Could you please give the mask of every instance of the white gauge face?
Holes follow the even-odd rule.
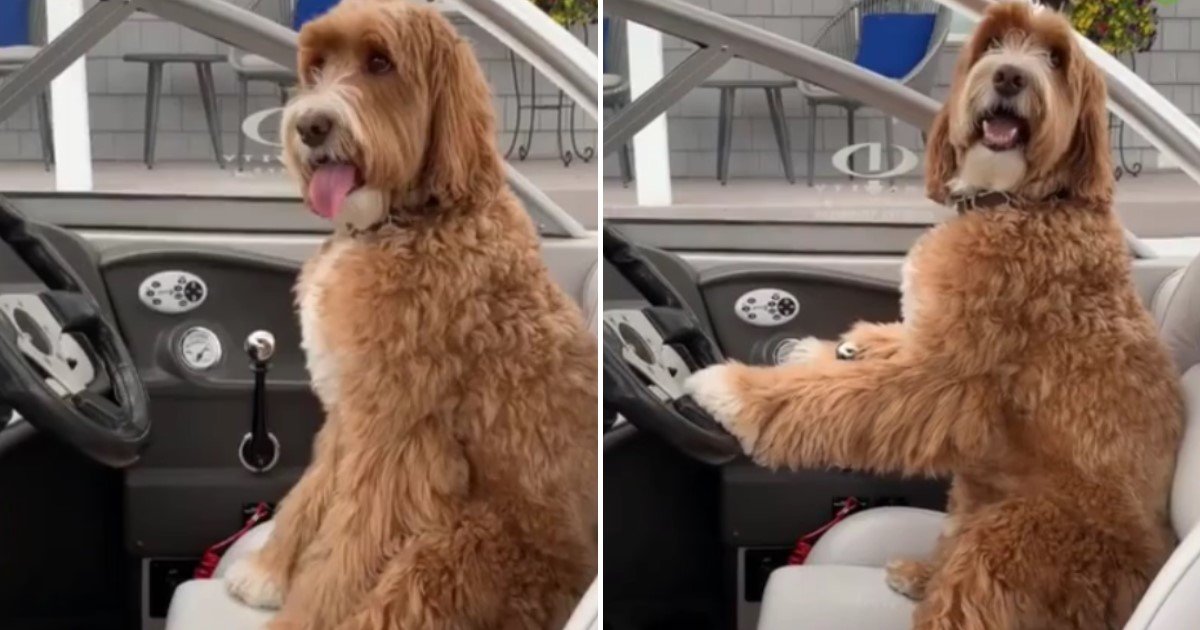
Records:
[[[214,332],[206,328],[196,327],[186,331],[180,340],[179,353],[185,365],[194,370],[206,370],[214,366],[220,361],[222,354],[222,348],[218,337]]]

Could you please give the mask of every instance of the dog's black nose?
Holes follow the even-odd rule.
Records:
[[[1027,78],[1023,71],[1015,66],[1011,65],[1004,65],[996,70],[993,78],[994,88],[998,94],[1004,97],[1013,97],[1019,94],[1027,85]]]
[[[305,145],[315,148],[323,144],[333,127],[333,121],[328,115],[318,112],[310,112],[301,116],[296,126],[297,131]]]

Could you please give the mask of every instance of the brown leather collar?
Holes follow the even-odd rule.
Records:
[[[1043,203],[1062,200],[1067,198],[1067,191],[1059,191],[1044,199],[1033,201],[1014,194],[1002,191],[975,191],[977,192],[950,195],[948,201],[956,210],[959,216],[971,211],[979,211],[988,210],[1000,207],[1018,208],[1038,203]]]
[[[400,214],[393,209],[383,218],[362,228],[358,228],[351,226],[346,227],[347,234],[352,237],[361,237],[374,234],[380,231],[383,227],[388,226],[403,227],[407,225],[411,225],[412,221],[403,219]]]

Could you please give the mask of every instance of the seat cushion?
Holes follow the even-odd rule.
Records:
[[[897,558],[919,559],[931,556],[947,515],[938,511],[908,507],[880,507],[853,514],[827,531],[814,546],[807,560],[808,565],[828,564],[882,567],[890,560]]]
[[[854,62],[859,66],[887,77],[896,79],[903,78],[917,66],[926,55],[936,19],[936,13],[881,13],[863,16],[861,26],[860,45]]]
[[[824,566],[794,566],[781,568],[771,574],[765,590],[758,626],[758,630],[910,630],[914,602],[892,591],[885,583],[885,571],[880,568],[828,565]]]
[[[236,561],[257,550],[263,546],[273,530],[274,521],[270,521],[252,528],[227,549],[214,571],[214,579],[188,581],[177,588],[170,603],[165,630],[209,630],[215,628],[234,630],[260,629],[271,616],[271,612],[252,608],[241,603],[229,596],[222,578]]]
[[[255,609],[240,603],[228,594],[223,579],[186,581],[176,589],[170,604],[165,630],[261,630],[274,614],[270,611]]]
[[[272,520],[252,528],[225,551],[214,570],[213,577],[221,578],[236,561],[260,549],[265,544],[276,523]]]

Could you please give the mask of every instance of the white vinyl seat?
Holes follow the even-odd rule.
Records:
[[[765,589],[758,625],[758,630],[900,630],[910,628],[914,603],[890,590],[885,581],[885,562],[898,557],[918,558],[930,556],[941,530],[944,513],[901,507],[883,507],[856,513],[828,531],[813,548],[805,565],[784,567],[773,572]],[[1165,280],[1152,301],[1152,311],[1160,327],[1160,332],[1182,376],[1186,424],[1171,494],[1171,522],[1181,541],[1143,597],[1124,630],[1194,630],[1200,617],[1200,495],[1200,258]]]
[[[263,546],[273,530],[274,522],[268,522],[252,529],[227,550],[214,571],[213,579],[188,581],[177,587],[170,605],[164,630],[261,630],[274,615],[271,611],[255,609],[240,603],[228,594],[223,577],[233,563]],[[597,630],[600,604],[597,579],[584,594],[562,630]]]
[[[172,597],[165,626],[167,630],[210,630],[217,628],[224,630],[260,630],[272,616],[271,611],[260,610],[242,604],[227,593],[223,577],[230,567],[239,559],[263,547],[275,525],[272,521],[253,528],[228,549],[214,570],[213,579],[188,581],[179,586]]]

